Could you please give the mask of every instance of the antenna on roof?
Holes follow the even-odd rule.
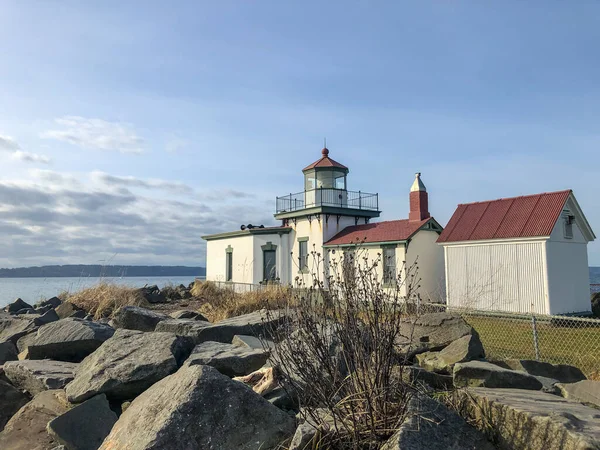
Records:
[[[326,148],[327,147],[326,142],[326,137],[324,137],[324,148]]]

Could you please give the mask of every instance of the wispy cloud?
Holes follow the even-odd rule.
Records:
[[[34,153],[28,152],[22,150],[20,145],[12,138],[7,136],[0,135],[0,151],[8,152],[13,159],[22,161],[27,162],[48,164],[52,161],[49,157],[42,155]]]
[[[92,118],[86,118],[78,116],[66,116],[61,118],[55,119],[56,124],[60,125],[61,129],[50,130],[46,131],[41,134],[42,138],[59,140],[65,142],[88,149],[94,149],[108,151],[115,151],[123,153],[142,153],[144,149],[144,140],[138,135],[130,124],[118,122],[111,122],[100,119]]]
[[[115,186],[164,190],[173,193],[189,195],[194,195],[194,188],[183,183],[157,179],[143,179],[131,176],[117,176],[108,174],[103,172],[96,171],[91,173],[92,180],[108,186]]]

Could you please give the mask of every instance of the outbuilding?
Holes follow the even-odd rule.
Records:
[[[488,311],[504,311],[529,314],[577,314],[589,312],[591,308],[589,286],[587,244],[596,238],[571,190],[554,192],[459,205],[438,239],[438,243],[444,247],[447,303],[449,307],[474,309]]]

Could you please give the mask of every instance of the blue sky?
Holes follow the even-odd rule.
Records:
[[[242,223],[273,223],[274,196],[303,190],[301,169],[319,157],[324,136],[333,158],[350,167],[349,189],[380,193],[383,220],[407,217],[409,188],[415,172],[420,171],[430,194],[430,212],[444,225],[458,203],[572,188],[596,233],[600,230],[599,166],[600,70],[600,3],[595,1],[415,2],[317,1],[117,2],[0,0],[0,183],[0,232],[13,238],[0,244],[0,266],[77,263],[204,264],[203,234],[236,229]],[[590,264],[600,265],[600,243],[589,245]]]

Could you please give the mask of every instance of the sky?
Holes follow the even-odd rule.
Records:
[[[422,1],[418,2],[320,1],[104,1],[0,0],[0,234],[0,268],[49,264],[205,264],[205,234],[236,230],[245,223],[274,225],[275,197],[303,190],[302,168],[319,158],[325,137],[332,158],[349,167],[348,189],[379,193],[382,221],[408,217],[408,192],[417,171],[428,188],[431,214],[444,226],[459,203],[572,188],[594,231],[600,232],[600,51],[600,1]],[[600,265],[600,242],[588,245],[590,265]]]

